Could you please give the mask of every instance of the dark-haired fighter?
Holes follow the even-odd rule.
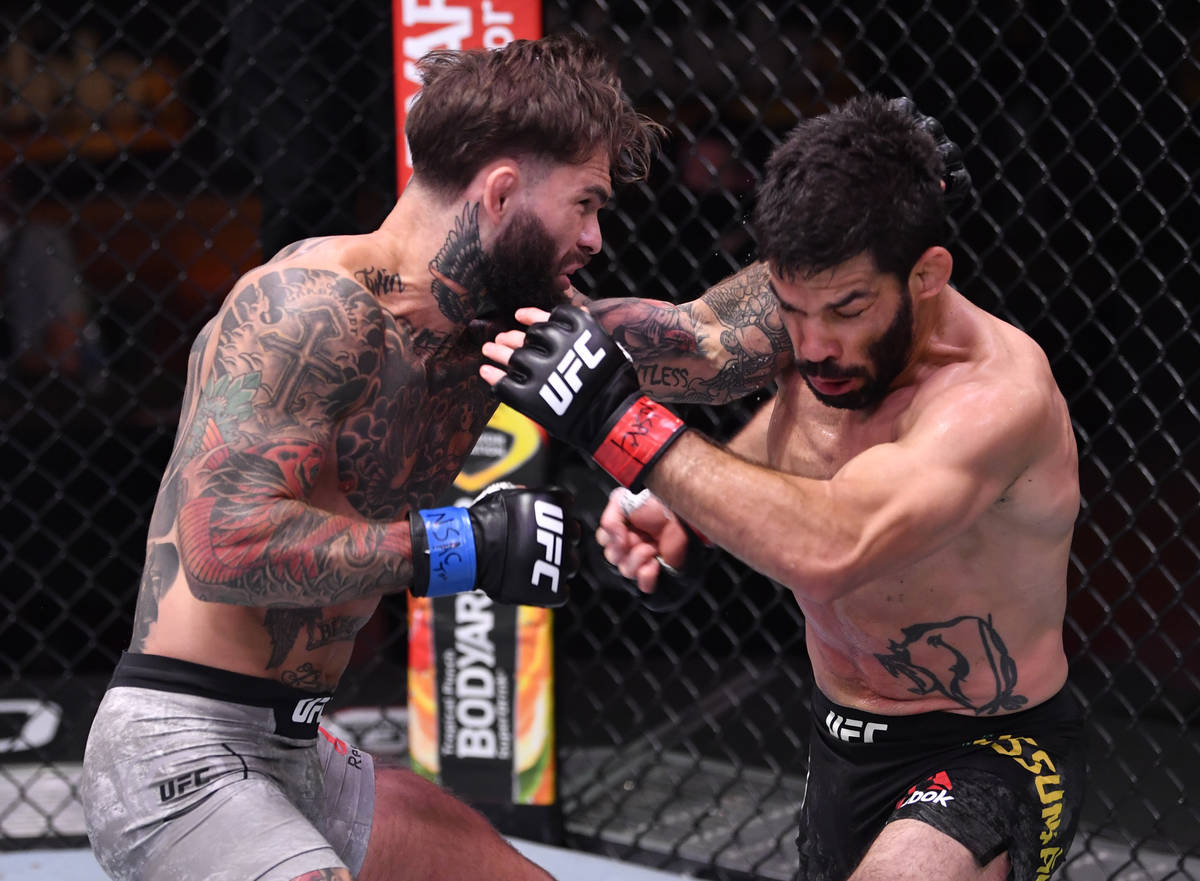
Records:
[[[301,241],[242,277],[194,344],[177,438],[152,518],[132,642],[121,660],[89,735],[81,790],[91,841],[100,863],[114,878],[164,881],[471,878],[544,880],[548,875],[519,855],[478,813],[407,770],[374,765],[370,756],[318,729],[320,716],[349,660],[355,636],[386,593],[445,594],[481,588],[477,603],[562,604],[570,555],[566,498],[558,491],[511,489],[489,494],[469,508],[430,508],[452,482],[496,405],[478,374],[481,326],[521,305],[561,303],[570,278],[602,245],[596,214],[617,182],[644,175],[658,129],[632,110],[609,63],[593,43],[565,37],[516,42],[496,51],[440,52],[421,60],[424,88],[406,123],[415,176],[382,226],[370,234]]]
[[[690,559],[682,518],[729,552],[793,592],[802,609],[815,680],[808,784],[800,834],[801,878],[824,881],[879,879],[1045,879],[1061,863],[1076,828],[1083,778],[1079,709],[1067,688],[1063,632],[1069,547],[1080,502],[1075,439],[1068,411],[1043,351],[1025,334],[974,305],[950,285],[952,258],[945,246],[946,202],[965,182],[952,150],[911,106],[866,95],[798,126],[770,158],[753,219],[762,261],[696,301],[680,306],[625,298],[518,314],[530,328],[502,333],[483,353],[506,369],[483,368],[499,397],[590,455],[626,487],[646,486],[657,496],[632,500],[619,488],[602,516],[597,536],[609,560],[647,592]],[[776,374],[778,393],[731,444],[722,448],[693,431],[651,398],[718,402],[750,392]],[[655,386],[654,376],[686,377],[681,387]],[[628,362],[605,329],[619,339],[635,363]]]

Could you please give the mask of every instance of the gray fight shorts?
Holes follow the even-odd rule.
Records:
[[[366,853],[374,804],[374,765],[370,756],[319,728],[319,717],[329,697],[286,687],[276,682],[158,656],[125,653],[93,722],[87,743],[80,792],[93,851],[104,870],[118,881],[285,881],[318,869],[344,867],[357,876]]]

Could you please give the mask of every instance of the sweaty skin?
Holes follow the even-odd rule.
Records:
[[[469,206],[431,265],[434,297],[409,297],[388,237],[380,234],[308,240],[292,246],[241,279],[193,344],[179,430],[153,514],[131,650],[171,656],[315,690],[332,689],[348,661],[354,638],[384,594],[406,589],[412,579],[407,514],[413,506],[431,506],[452,481],[496,404],[477,375],[478,343],[463,336],[461,320],[464,289],[450,279],[471,283],[481,251]]]
[[[980,336],[967,360],[932,367],[915,384],[896,390],[871,414],[831,410],[819,403],[794,369],[780,376],[778,395],[749,428],[740,448],[748,458],[798,478],[771,495],[764,470],[739,461],[730,474],[713,474],[717,487],[734,495],[731,518],[758,513],[754,527],[739,530],[765,547],[777,540],[788,543],[785,555],[753,554],[767,573],[792,590],[805,615],[807,645],[818,687],[835,702],[886,715],[941,710],[983,715],[1020,711],[1054,695],[1066,680],[1066,660],[1062,642],[1067,556],[1078,503],[1076,451],[1070,422],[1041,352],[1023,335],[964,302],[959,304]],[[1027,409],[1007,427],[989,411],[993,408]],[[956,426],[979,433],[955,451]],[[777,528],[788,510],[805,512],[787,531]],[[765,438],[752,436],[766,420]],[[682,457],[667,468],[686,467]],[[735,491],[739,477],[750,478]]]
[[[370,234],[299,241],[240,279],[192,347],[178,433],[152,519],[130,650],[173,657],[317,691],[332,691],[349,661],[355,637],[385,594],[405,590],[412,582],[409,510],[434,506],[448,489],[497,405],[479,374],[481,341],[500,327],[482,317],[525,303],[564,299],[569,277],[602,247],[597,213],[612,194],[608,152],[599,150],[582,163],[544,165],[501,157],[482,167],[460,202],[436,198],[412,183],[380,228]],[[513,229],[523,229],[526,238],[504,244]],[[491,239],[486,249],[480,231],[486,223]],[[545,263],[526,259],[537,251]]]
[[[722,547],[792,592],[804,613],[807,641],[817,685],[836,703],[884,715],[941,710],[983,716],[1019,711],[1053,696],[1065,683],[1067,664],[1062,639],[1069,548],[1079,504],[1077,452],[1069,415],[1043,352],[1028,336],[971,304],[946,283],[920,294],[915,355],[880,403],[858,411],[822,404],[794,364],[827,357],[817,348],[855,339],[852,321],[873,321],[876,335],[895,312],[879,305],[877,318],[828,318],[826,308],[854,289],[871,288],[873,303],[897,302],[870,277],[793,289],[782,309],[766,267],[757,263],[696,301],[682,306],[631,299],[583,302],[627,347],[647,391],[662,400],[719,402],[755,391],[777,369],[778,394],[726,448],[690,432],[668,449],[648,476],[646,483],[667,506]],[[608,559],[651,590],[657,574],[656,552],[673,564],[683,543],[678,523],[661,528],[661,513],[646,505],[626,519],[614,494],[597,532]],[[501,365],[522,338],[514,331],[483,351]]]

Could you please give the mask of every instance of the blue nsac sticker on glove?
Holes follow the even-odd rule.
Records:
[[[422,509],[419,513],[425,526],[428,541],[430,570],[428,596],[433,597],[455,594],[474,589],[476,582],[476,557],[473,528],[467,509],[460,507],[446,507],[435,509]]]

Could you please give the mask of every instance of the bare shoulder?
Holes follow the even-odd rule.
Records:
[[[929,381],[922,383],[917,398],[918,404],[939,409],[945,407],[966,408],[976,419],[988,413],[996,420],[1026,421],[1045,418],[1050,415],[1065,416],[1065,404],[1044,350],[1028,335],[1017,327],[979,310],[980,317],[971,344],[962,354],[949,357],[930,374]]]
[[[1057,385],[1048,358],[1034,340],[1014,326],[992,318],[977,353],[934,370],[928,381],[921,384],[904,419],[901,434],[910,433],[915,442],[925,444],[948,464],[956,465],[1002,489],[996,498],[1010,514],[1045,525],[1052,523],[1069,527],[1078,511],[1078,463],[1074,431],[1065,399]]]
[[[332,254],[337,253],[343,246],[343,240],[350,237],[342,236],[324,236],[303,239],[285,246],[267,260],[264,265],[276,264],[307,256],[310,261],[321,253]]]
[[[255,389],[254,404],[263,413],[277,411],[273,419],[280,423],[321,424],[353,407],[375,384],[386,346],[386,317],[377,297],[342,267],[319,259],[312,265],[301,255],[253,269],[237,282],[224,303],[212,328],[217,338],[205,383],[235,380]]]
[[[1015,327],[991,317],[983,323],[971,346],[960,352],[949,352],[942,361],[931,366],[914,385],[910,401],[896,420],[897,439],[937,450],[939,458],[947,464],[959,463],[977,473],[988,472],[996,479],[1011,479],[1048,462],[1061,471],[1075,471],[1075,443],[1069,413],[1046,356],[1035,341]]]

